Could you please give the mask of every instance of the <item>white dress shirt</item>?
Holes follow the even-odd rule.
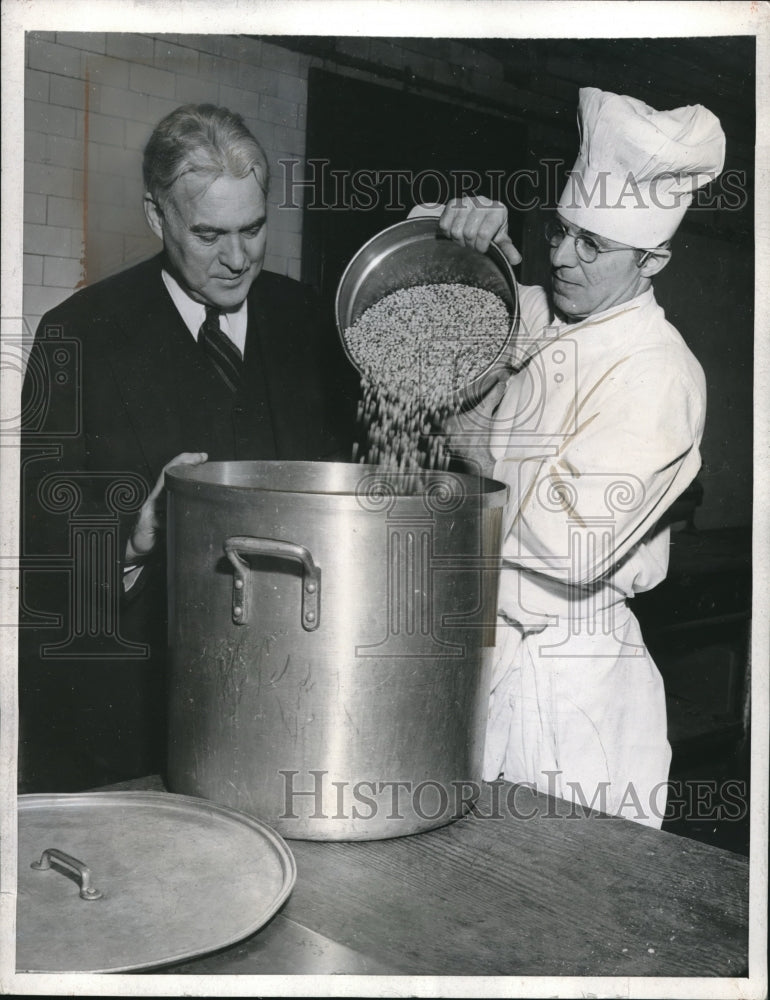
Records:
[[[197,341],[200,328],[205,320],[206,307],[190,297],[173,277],[164,268],[162,275],[164,283],[176,307],[192,336]],[[238,310],[220,313],[220,328],[236,346],[243,357],[244,353],[248,319],[247,314],[247,302],[245,298]]]

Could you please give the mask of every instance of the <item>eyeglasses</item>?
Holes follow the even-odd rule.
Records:
[[[601,247],[590,233],[579,232],[573,236],[575,243],[575,250],[579,259],[585,263],[593,263],[599,254],[614,252],[624,250],[632,250],[639,249],[643,251],[643,255],[636,264],[641,265],[652,250],[624,245],[620,245],[613,247]],[[572,235],[567,230],[562,223],[555,219],[551,219],[546,223],[545,234],[548,244],[553,248],[559,247],[565,238]]]

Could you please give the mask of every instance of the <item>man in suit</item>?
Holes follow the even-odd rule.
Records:
[[[315,460],[348,458],[340,385],[345,379],[343,355],[310,290],[289,279],[262,271],[266,242],[268,166],[263,151],[237,114],[208,105],[178,107],[155,128],[144,153],[145,211],[149,227],[164,242],[162,254],[75,294],[41,319],[29,362],[24,388],[22,442],[22,592],[20,644],[20,786],[22,790],[70,790],[142,774],[161,767],[163,739],[163,677],[166,602],[162,526],[164,469],[179,462],[258,459]],[[76,359],[71,372],[59,370],[65,354]]]

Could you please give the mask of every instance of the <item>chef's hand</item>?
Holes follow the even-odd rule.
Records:
[[[159,499],[163,493],[165,481],[165,471],[180,464],[198,465],[206,461],[208,457],[206,453],[183,453],[176,456],[164,466],[156,483],[140,510],[139,517],[126,546],[126,560],[128,564],[140,562],[152,552],[155,546],[161,521],[159,506]]]
[[[466,196],[449,202],[446,206],[434,205],[418,205],[409,213],[409,217],[432,216],[439,216],[439,227],[444,234],[464,246],[468,246],[482,253],[487,251],[491,242],[495,243],[512,266],[519,264],[522,258],[509,236],[507,230],[508,214],[505,205],[482,196]]]
[[[490,450],[490,442],[494,424],[494,414],[503,397],[511,371],[506,366],[491,371],[485,379],[479,394],[479,402],[472,408],[453,415],[448,419],[444,429],[448,448],[454,458],[459,459],[470,472],[487,477],[493,477],[495,461]]]

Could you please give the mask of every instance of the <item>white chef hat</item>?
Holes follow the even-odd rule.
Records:
[[[657,111],[636,99],[590,88],[581,88],[579,94],[578,122],[580,133],[579,154],[558,203],[559,214],[569,223],[610,239],[636,247],[655,247],[673,235],[692,200],[693,192],[718,176],[724,164],[725,137],[718,119],[702,105],[688,106],[669,111]]]

